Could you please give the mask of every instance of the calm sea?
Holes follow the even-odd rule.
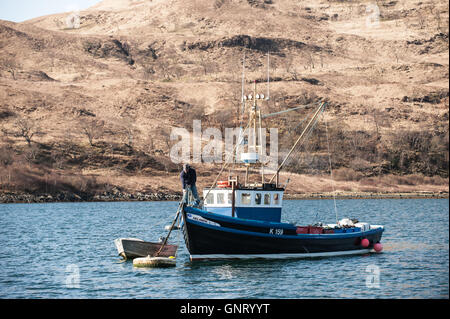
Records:
[[[0,298],[449,298],[449,199],[419,199],[387,200],[337,200],[339,218],[347,217],[386,226],[382,241],[384,248],[383,253],[357,256],[267,261],[234,261],[190,262],[181,231],[173,231],[171,241],[180,244],[176,268],[162,269],[136,269],[130,261],[122,262],[117,255],[113,240],[120,237],[133,237],[155,242],[166,233],[163,228],[172,222],[177,206],[176,202],[69,203],[39,204],[0,204]],[[335,219],[333,201],[329,200],[285,201],[283,220],[307,225],[319,221],[333,223]]]

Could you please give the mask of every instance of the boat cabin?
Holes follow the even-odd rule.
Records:
[[[257,220],[275,222],[281,222],[282,201],[284,189],[244,188],[235,189],[235,200],[234,217],[245,219]],[[204,209],[209,212],[229,216],[233,216],[232,207],[232,188],[214,188],[208,193],[208,189],[203,189],[204,205]]]

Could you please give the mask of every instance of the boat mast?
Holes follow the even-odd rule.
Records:
[[[245,50],[243,55],[242,70],[242,81],[241,98],[242,108],[241,110],[242,116],[245,110],[244,89],[245,81]]]
[[[249,170],[251,166],[257,166],[261,167],[262,181],[262,187],[265,183],[264,176],[264,164],[261,160],[265,158],[264,149],[262,145],[263,139],[263,134],[262,121],[263,117],[261,113],[261,109],[258,105],[257,100],[270,100],[262,94],[258,94],[256,88],[256,80],[254,81],[253,94],[245,95],[245,53],[244,51],[242,66],[242,82],[241,87],[242,117],[241,125],[243,121],[248,106],[248,113],[247,124],[243,132],[241,126],[238,140],[231,153],[239,162],[245,166],[245,180],[244,185],[249,187]],[[247,134],[247,153],[241,152],[243,153],[238,154],[238,147],[244,139],[244,134]],[[228,165],[228,161],[226,160],[207,193],[205,197],[207,197],[210,191],[216,184],[218,179],[224,170]],[[268,86],[266,90],[270,90]]]
[[[269,101],[270,99],[270,53],[268,50],[267,55],[267,95],[266,100]]]
[[[248,120],[250,125],[249,129],[249,133],[252,135],[247,147],[247,153],[242,154],[247,161],[245,162],[246,172],[245,184],[248,185],[248,175],[250,166],[260,166],[262,170],[262,184],[264,184],[264,165],[261,160],[264,156],[263,151],[264,149],[262,143],[263,138],[262,119],[261,110],[258,105],[257,100],[264,100],[264,94],[258,94],[256,88],[256,80],[254,80],[253,94],[248,95],[243,97],[244,103],[247,101],[252,101],[251,107],[249,107],[249,115]]]

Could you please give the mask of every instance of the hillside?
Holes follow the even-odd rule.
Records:
[[[203,127],[235,127],[240,98],[242,59],[245,52],[247,90],[255,79],[264,83],[267,76],[267,53],[270,52],[270,100],[264,107],[264,112],[273,112],[324,99],[330,104],[324,116],[330,132],[332,157],[337,190],[349,192],[448,192],[449,130],[448,122],[449,102],[449,52],[448,45],[449,11],[447,1],[377,1],[376,8],[370,1],[204,0],[187,1],[175,0],[136,1],[132,0],[106,0],[86,10],[41,17],[20,23],[0,21],[0,193],[65,195],[60,198],[91,198],[95,195],[117,192],[131,193],[179,193],[178,173],[181,167],[169,159],[172,127],[183,127],[191,131],[193,119],[201,119]],[[317,134],[290,163],[282,181],[290,175],[289,193],[294,194],[331,191],[324,122],[315,129]],[[307,113],[295,112],[286,117],[268,120],[266,127],[279,127],[280,151],[286,151],[293,142],[295,127]],[[200,188],[214,180],[217,165],[195,164],[200,176]],[[265,92],[266,83],[257,86]]]

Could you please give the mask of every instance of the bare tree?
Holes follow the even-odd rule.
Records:
[[[54,165],[53,163],[54,168],[58,169],[62,169],[64,165],[65,161],[64,155],[62,152],[58,151],[52,151],[51,154],[52,159],[54,160]]]
[[[170,137],[171,133],[171,129],[166,127],[164,127],[160,129],[161,138],[167,148],[167,152],[169,155],[171,145],[171,141]]]
[[[315,67],[314,62],[314,60],[312,55],[310,52],[308,59],[308,64],[311,72]]]
[[[164,78],[164,80],[170,80],[172,76],[170,69],[170,63],[166,60],[159,59],[157,66],[158,71],[161,72]]]
[[[131,148],[133,147],[135,140],[136,135],[140,132],[139,131],[135,126],[135,120],[133,117],[127,116],[122,119],[121,124],[121,130],[126,140],[125,144]]]
[[[226,2],[226,0],[215,0],[213,5],[214,9],[218,9],[222,7]]]
[[[178,65],[173,65],[171,69],[172,76],[178,79],[185,74],[185,72],[183,68]]]
[[[88,139],[90,145],[94,147],[94,140],[102,137],[104,133],[105,122],[100,120],[92,119],[93,120],[83,121],[80,123],[80,127],[83,133]]]
[[[15,56],[11,56],[4,59],[1,62],[3,65],[12,76],[15,81],[16,79],[16,71],[20,66],[20,64],[15,60]]]
[[[0,164],[5,167],[6,167],[12,164],[13,162],[13,151],[11,147],[5,147],[5,146],[0,148]]]
[[[0,185],[4,184],[3,183],[3,176],[5,176],[5,184],[11,185],[11,167],[9,167],[13,164],[14,160],[14,151],[12,147],[10,146],[2,146],[4,147],[0,147],[0,166],[4,166],[3,167],[0,171]]]
[[[184,127],[190,130],[193,128],[193,121],[196,120],[201,120],[204,116],[205,112],[204,111],[205,108],[204,105],[195,103],[196,104],[191,105],[189,111],[184,113],[183,116]]]
[[[399,63],[400,59],[402,56],[401,50],[397,48],[394,48],[393,53],[394,58],[396,59],[396,63]]]
[[[289,74],[291,71],[292,66],[293,68],[293,59],[292,55],[289,55],[285,58],[284,63],[285,72]]]
[[[143,148],[144,153],[148,154],[152,154],[154,150],[154,143],[153,139],[151,135],[154,135],[152,134],[150,135],[148,135],[144,141],[143,141],[141,145],[142,145],[142,150]]]
[[[144,75],[145,80],[149,80],[155,73],[155,71],[153,65],[149,64],[148,65],[144,65],[143,69]]]
[[[238,123],[242,107],[242,90],[240,82],[229,82],[229,89],[218,97],[223,100],[225,109],[219,112],[225,112],[229,115],[227,119],[229,125],[233,125],[233,122],[228,120],[229,118],[233,119]],[[206,101],[202,101],[201,104],[206,105]]]
[[[215,71],[217,67],[217,64],[214,62],[209,60],[207,56],[207,53],[199,55],[199,63],[202,68],[203,68],[204,74],[204,75],[208,75],[207,74]]]
[[[39,149],[34,144],[32,147],[31,145],[28,151],[24,153],[24,156],[27,162],[31,165],[36,159],[39,153]]]
[[[21,137],[25,139],[28,144],[28,146],[31,146],[31,144],[33,137],[37,135],[41,135],[42,133],[40,128],[35,121],[29,118],[24,118],[20,117],[15,123],[16,131],[14,135],[16,136],[14,137]]]
[[[439,11],[439,9],[435,8],[435,10],[431,9],[432,16],[433,15],[434,15],[437,25],[437,31],[440,32],[445,32],[445,29],[442,24],[441,15]]]
[[[291,75],[293,80],[296,81],[298,81],[299,77],[299,73],[297,69],[298,68],[292,67],[290,71],[290,75]]]
[[[418,22],[420,29],[423,29],[425,27],[426,19],[422,12],[420,11],[418,11],[417,14]]]
[[[278,58],[273,56],[270,56],[270,71],[272,74],[276,74],[277,71],[280,66],[280,62]]]
[[[387,115],[387,114],[379,110],[372,107],[372,109],[367,112],[369,116],[373,121],[375,125],[376,129],[376,140],[378,141],[381,139],[380,130],[381,127],[390,127],[391,123],[390,119]]]

